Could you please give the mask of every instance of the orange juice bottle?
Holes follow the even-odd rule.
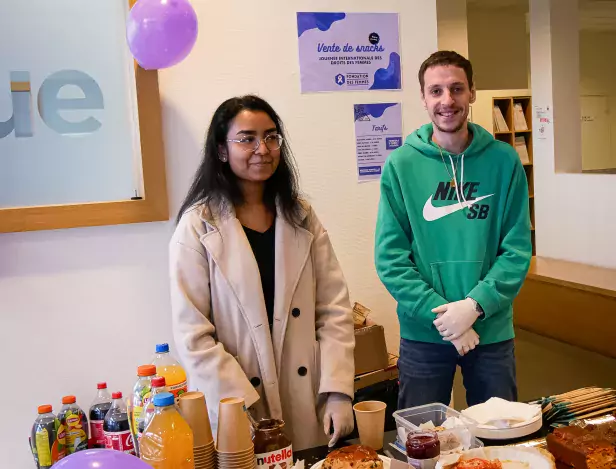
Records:
[[[179,396],[187,392],[187,379],[185,371],[177,360],[170,355],[168,343],[156,344],[156,354],[152,363],[154,365],[156,365],[156,374],[165,378],[167,388],[174,396],[176,400],[176,404],[179,400]]]
[[[154,397],[155,412],[141,439],[140,446],[140,458],[154,469],[194,469],[193,452],[193,433],[188,424],[179,413],[175,405],[175,399],[172,393],[160,393]]]

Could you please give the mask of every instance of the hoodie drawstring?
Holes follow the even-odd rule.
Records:
[[[460,184],[458,188],[457,177],[456,167],[454,164],[451,154],[448,155],[453,173],[453,178],[456,185],[455,190],[457,199],[462,208],[464,208],[462,201],[463,199],[466,204],[467,202],[464,196],[463,192],[464,184],[464,154],[460,154],[461,160],[461,167]]]

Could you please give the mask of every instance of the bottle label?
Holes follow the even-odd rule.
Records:
[[[62,459],[66,456],[66,429],[64,425],[57,419],[56,419],[55,423],[57,436],[57,440],[54,444],[54,448],[52,451],[52,458],[54,463]]]
[[[138,421],[140,418],[143,412],[143,408],[144,407],[135,405],[132,410],[133,410],[132,419],[132,427],[134,432],[136,433],[137,431],[138,425]]]
[[[293,456],[292,445],[272,452],[255,454],[257,469],[273,469],[277,464],[283,469],[290,469],[293,465]]]
[[[105,440],[105,448],[114,450],[121,451],[128,454],[135,455],[135,450],[133,437],[131,431],[127,430],[128,431],[116,432],[104,432]]]
[[[151,390],[150,386],[144,386],[140,391],[135,393],[134,397],[133,406],[133,418],[132,422],[135,433],[138,426],[138,422],[142,415],[144,410],[148,405],[151,399]]]
[[[35,443],[36,449],[38,456],[38,461],[39,467],[52,467],[52,459],[49,434],[47,429],[43,428],[35,434]]]
[[[175,397],[176,405],[179,401],[179,397],[183,394],[187,392],[187,381],[183,381],[175,385],[169,386],[168,387],[168,392],[172,393]]]
[[[104,447],[105,443],[104,431],[103,428],[104,424],[104,420],[91,420],[90,423],[91,440],[92,444],[96,447]]]
[[[66,435],[66,443],[68,455],[82,450],[87,449],[88,442],[87,433],[86,435],[87,422],[85,414],[79,412],[75,413],[69,411],[66,415],[65,419],[67,428]]]

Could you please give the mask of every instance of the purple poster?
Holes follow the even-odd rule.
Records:
[[[358,176],[359,181],[365,181],[379,179],[381,175],[383,166],[388,155],[395,149],[401,146],[403,142],[402,131],[402,115],[400,103],[377,103],[373,104],[354,104],[354,111]]]
[[[401,68],[400,61],[398,13],[323,13],[297,12],[301,88],[302,92],[375,90],[401,90]]]

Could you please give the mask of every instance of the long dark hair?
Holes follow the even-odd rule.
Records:
[[[287,141],[282,120],[272,107],[263,99],[253,95],[247,95],[229,99],[222,103],[215,112],[208,129],[203,152],[203,158],[197,171],[189,191],[179,211],[176,221],[192,206],[199,203],[205,204],[211,214],[219,214],[222,207],[229,203],[235,206],[240,205],[244,202],[244,197],[236,176],[228,163],[223,163],[219,157],[219,147],[227,144],[227,134],[231,122],[242,110],[258,111],[265,112],[275,124],[278,133],[284,137],[280,152],[280,161],[277,170],[265,183],[264,202],[274,212],[278,201],[285,220],[296,227],[300,222],[299,217],[300,209],[298,175],[293,156]]]

